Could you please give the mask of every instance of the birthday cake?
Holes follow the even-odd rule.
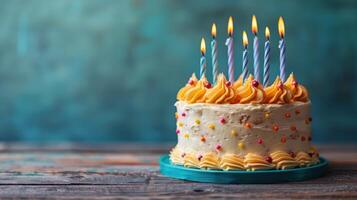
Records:
[[[294,74],[290,74],[286,81],[281,80],[278,75],[273,83],[265,87],[251,75],[245,77],[241,75],[236,81],[228,81],[224,74],[219,74],[216,78],[215,84],[211,84],[203,73],[199,79],[193,74],[186,85],[177,92],[176,112],[178,144],[170,151],[170,159],[173,164],[191,168],[225,170],[250,170],[289,169],[313,165],[319,163],[319,155],[317,151],[311,144],[311,125],[312,119],[310,113],[311,102],[306,88],[296,81]]]

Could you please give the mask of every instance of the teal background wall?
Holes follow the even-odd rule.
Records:
[[[174,105],[176,93],[180,87],[184,85],[192,72],[198,72],[200,54],[199,50],[200,38],[204,36],[210,41],[210,29],[212,22],[217,22],[219,50],[219,63],[222,71],[226,72],[226,49],[225,44],[227,19],[230,15],[234,16],[237,75],[241,72],[241,34],[244,29],[248,31],[250,41],[252,41],[250,27],[252,14],[257,15],[260,33],[261,47],[263,47],[263,32],[265,25],[270,26],[272,35],[272,79],[277,74],[278,64],[278,50],[277,19],[280,15],[284,16],[286,27],[287,55],[287,66],[288,72],[294,71],[300,82],[304,83],[309,90],[313,105],[313,128],[316,142],[357,142],[357,37],[357,2],[350,0],[283,1],[273,0],[269,1],[247,0],[234,1],[224,0],[219,1],[119,0],[60,0],[56,1],[40,0],[1,0],[0,17],[0,141],[7,141],[173,141],[176,137],[175,132]]]

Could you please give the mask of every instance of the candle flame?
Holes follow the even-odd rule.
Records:
[[[243,31],[243,44],[244,48],[247,48],[248,44],[248,39],[246,31]]]
[[[278,22],[278,31],[281,38],[284,38],[285,34],[285,27],[283,18],[280,16]]]
[[[258,31],[258,27],[256,17],[254,14],[252,17],[252,30],[253,34],[255,34],[256,35]]]
[[[213,23],[211,31],[212,37],[215,38],[217,33],[215,32],[217,32],[216,28],[216,24],[214,23]]]
[[[270,37],[270,31],[268,27],[266,27],[265,30],[265,36],[268,41]]]
[[[205,55],[206,51],[206,46],[204,38],[202,38],[201,41],[201,54],[204,55]]]
[[[231,36],[233,35],[233,20],[232,16],[230,16],[228,24],[228,35]]]

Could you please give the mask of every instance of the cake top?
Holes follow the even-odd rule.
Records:
[[[194,73],[186,85],[180,89],[177,95],[177,100],[189,103],[200,103],[223,104],[286,104],[296,102],[308,102],[309,100],[308,93],[305,87],[297,82],[293,73],[292,72],[284,83],[278,76],[270,86],[264,87],[251,75],[250,74],[243,84],[243,78],[240,76],[233,84],[227,80],[224,74],[219,74],[215,85],[214,86],[208,81],[204,75],[198,80]]]

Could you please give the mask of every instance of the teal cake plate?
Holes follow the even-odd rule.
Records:
[[[168,155],[165,155],[160,158],[160,170],[163,175],[173,178],[197,182],[215,183],[228,184],[249,184],[272,183],[277,183],[297,181],[302,181],[306,180],[320,177],[326,173],[328,169],[328,161],[325,159],[320,157],[320,163],[312,166],[307,167],[290,169],[282,170],[270,170],[248,171],[238,171],[240,170],[233,171],[211,170],[205,170],[192,168],[188,168],[178,165],[173,165],[170,160]]]

